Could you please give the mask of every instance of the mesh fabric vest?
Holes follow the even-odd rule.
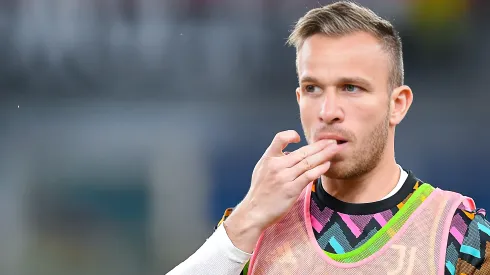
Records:
[[[248,274],[268,274],[321,275],[336,274],[444,274],[445,254],[450,224],[454,213],[465,197],[459,194],[434,188],[427,184],[420,186],[397,213],[375,234],[366,242],[350,252],[342,254],[333,254],[323,251],[314,236],[310,218],[311,183],[303,192],[291,209],[281,220],[264,231],[257,245],[253,256],[251,260]]]

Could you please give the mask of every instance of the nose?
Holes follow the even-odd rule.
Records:
[[[341,123],[344,119],[345,115],[341,106],[341,100],[338,96],[334,90],[326,92],[322,103],[322,107],[320,112],[319,117],[324,123],[328,124]]]

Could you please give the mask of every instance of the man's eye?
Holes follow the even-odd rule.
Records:
[[[361,89],[357,86],[350,84],[345,84],[343,88],[345,91],[350,92],[356,92],[360,90]]]
[[[313,93],[315,92],[317,87],[313,85],[309,85],[305,86],[305,91],[309,93]]]

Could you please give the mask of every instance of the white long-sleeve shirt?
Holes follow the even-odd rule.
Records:
[[[253,255],[242,251],[234,246],[227,234],[223,224],[221,224],[205,243],[192,255],[186,260],[169,272],[167,275],[239,275],[243,269],[245,265]]]

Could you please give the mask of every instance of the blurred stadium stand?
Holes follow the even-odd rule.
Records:
[[[295,21],[309,9],[330,2],[313,0],[230,0],[0,0],[0,7],[0,247],[0,274],[12,275],[45,274],[164,274],[200,246],[227,207],[235,206],[246,193],[253,167],[276,132],[286,129],[301,130],[294,93],[296,81],[293,49],[285,46],[285,41]],[[358,0],[394,22],[401,33],[405,49],[406,82],[415,91],[415,101],[406,119],[397,129],[396,160],[421,178],[439,187],[458,191],[475,198],[477,206],[490,209],[486,172],[490,151],[489,106],[488,80],[490,73],[490,2],[482,0]]]

